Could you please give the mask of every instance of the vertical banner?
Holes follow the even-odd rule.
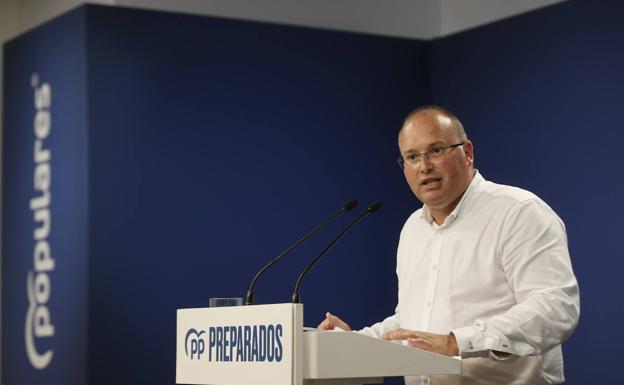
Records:
[[[33,152],[32,156],[34,165],[33,178],[33,185],[34,191],[29,206],[33,220],[33,265],[27,274],[27,285],[28,307],[24,328],[26,352],[29,361],[34,369],[45,369],[50,365],[54,352],[49,346],[42,351],[36,345],[48,346],[55,335],[55,328],[52,322],[49,306],[52,282],[50,277],[54,275],[55,262],[49,240],[52,230],[51,190],[52,181],[51,166],[52,152],[48,145],[51,126],[51,111],[52,89],[48,82],[40,82],[38,75],[34,73],[31,81],[35,111],[33,129],[34,135]]]
[[[87,251],[87,161],[86,108],[83,12],[75,11],[5,44],[5,54],[3,172],[2,265],[2,385],[45,383],[50,384],[83,384],[86,377]]]

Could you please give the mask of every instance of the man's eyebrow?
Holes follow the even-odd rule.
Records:
[[[438,147],[446,145],[445,142],[441,141],[436,141],[432,143],[430,143],[427,147],[427,149],[430,149],[434,147]],[[414,149],[409,149],[405,151],[402,153],[407,154],[412,154],[417,153],[415,154],[420,154],[420,152]]]

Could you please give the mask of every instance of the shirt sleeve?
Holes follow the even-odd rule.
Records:
[[[370,326],[357,331],[358,333],[372,337],[380,338],[387,332],[396,329],[400,327],[400,319],[398,311],[398,307],[394,315],[388,317],[382,321]]]
[[[513,355],[522,356],[542,354],[565,341],[577,325],[580,309],[579,289],[571,265],[564,224],[555,213],[543,202],[537,198],[522,202],[509,211],[502,227],[498,255],[501,267],[516,298],[516,304],[503,313],[487,318],[479,318],[471,325],[453,330],[461,356],[489,356],[494,359],[503,360]]]

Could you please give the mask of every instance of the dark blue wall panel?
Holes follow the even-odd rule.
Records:
[[[623,195],[621,147],[624,137],[621,127],[624,75],[624,25],[621,21],[624,5],[617,1],[572,1],[436,41],[431,46],[432,94],[434,102],[448,107],[462,117],[469,135],[475,144],[476,164],[485,176],[494,181],[520,186],[535,192],[557,211],[567,225],[571,256],[581,289],[581,320],[576,332],[564,346],[567,384],[599,383],[619,384],[619,345],[612,342],[624,339],[620,326],[624,318],[622,302],[617,287],[624,266],[620,244],[621,228],[619,220],[624,214],[620,200]]]
[[[363,205],[379,199],[387,206],[354,230],[305,281],[302,293],[307,325],[316,325],[328,309],[343,315],[359,327],[391,314],[396,303],[395,248],[402,222],[417,206],[396,164],[396,134],[402,118],[412,107],[429,101],[428,45],[417,41],[172,14],[99,7],[88,7],[88,28],[91,224],[91,379],[90,383],[172,383],[174,379],[174,332],[176,308],[206,306],[209,297],[242,296],[255,271],[350,198],[358,197]],[[257,303],[288,302],[298,273],[349,220],[343,217],[263,277],[256,289]]]
[[[328,309],[341,314],[359,327],[392,313],[395,301],[394,250],[403,219],[417,206],[396,165],[396,132],[402,116],[414,106],[429,101],[428,44],[406,40],[117,8],[84,6],[6,45],[5,128],[3,167],[3,384],[47,383],[82,384],[174,383],[175,309],[205,306],[210,296],[242,296],[256,269],[353,196],[364,205],[380,199],[387,206],[358,227],[306,281],[302,291],[307,323],[314,326]],[[35,72],[52,86],[52,160],[53,232],[50,239],[56,260],[56,271],[49,273],[53,289],[49,308],[57,332],[54,339],[41,341],[40,349],[54,348],[54,356],[48,368],[35,371],[26,359],[23,339],[26,310],[26,276],[32,267],[33,219],[27,203],[32,196],[33,97],[29,79]],[[256,288],[257,303],[288,302],[299,271],[348,220],[343,217],[266,275]]]

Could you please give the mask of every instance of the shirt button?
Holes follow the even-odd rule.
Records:
[[[432,269],[435,270],[437,269],[437,265],[433,265]]]
[[[426,306],[431,306],[432,301],[431,303],[431,301],[427,301],[426,304]]]

